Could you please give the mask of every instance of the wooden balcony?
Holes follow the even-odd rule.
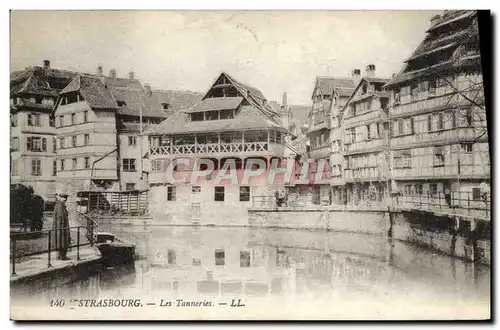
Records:
[[[285,145],[267,142],[247,142],[243,143],[239,142],[240,143],[224,143],[202,144],[194,144],[162,146],[156,147],[151,147],[149,150],[149,156],[164,155],[207,155],[218,156],[216,155],[226,156],[232,154],[264,155],[281,155],[284,150],[284,146]]]
[[[314,159],[324,158],[330,156],[331,150],[330,146],[329,145],[319,147],[314,149],[311,149],[309,153],[309,156]]]
[[[392,198],[392,207],[396,209],[414,211],[421,211],[432,212],[437,215],[454,216],[459,216],[471,219],[473,218],[485,221],[491,221],[491,205],[490,196],[485,195],[478,199],[473,198],[472,192],[455,192],[450,193],[448,196],[441,192],[422,194],[396,196]]]
[[[391,137],[391,149],[397,149],[398,147],[423,146],[429,144],[429,143],[433,145],[440,141],[446,141],[450,143],[461,141],[470,141],[474,140],[483,133],[487,129],[483,128],[464,127],[462,128],[458,128],[438,131],[427,133]],[[481,140],[488,140],[486,135],[481,138]]]
[[[360,168],[352,169],[344,169],[344,178],[345,182],[354,182],[371,181],[386,180],[388,176],[386,171],[379,166],[375,165],[373,166],[369,166]]]
[[[350,144],[344,143],[344,154],[347,154],[361,152],[372,152],[381,150],[385,148],[386,146],[386,140],[381,138],[377,138],[379,139],[373,139],[367,140],[351,143]]]
[[[491,169],[489,164],[474,164],[460,163],[460,172],[459,169],[458,164],[451,164],[438,167],[428,166],[414,166],[406,168],[394,168],[392,171],[392,178],[397,179],[426,179],[430,178],[453,179],[461,178],[466,179],[473,179],[490,178],[491,174]]]

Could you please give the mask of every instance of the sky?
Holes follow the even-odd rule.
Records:
[[[358,68],[363,72],[368,64],[375,64],[377,77],[388,77],[401,70],[403,62],[415,49],[424,37],[432,16],[441,11],[11,11],[11,71],[21,70],[29,66],[42,65],[43,60],[50,60],[53,68],[93,73],[100,64],[107,75],[112,68],[116,69],[118,77],[126,77],[131,70],[143,84],[148,83],[155,89],[188,90],[205,93],[221,72],[227,72],[236,79],[260,89],[268,99],[281,102],[283,92],[287,92],[289,104],[309,105],[316,76],[347,77],[353,69]]]

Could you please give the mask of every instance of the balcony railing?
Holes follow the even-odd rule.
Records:
[[[373,139],[356,142],[355,142],[348,144],[344,144],[344,148],[345,152],[351,152],[367,150],[374,148],[381,147],[385,145],[385,139],[379,138],[375,139]]]
[[[428,133],[416,134],[400,136],[395,136],[391,137],[391,147],[395,147],[400,146],[416,144],[426,142],[433,142],[443,140],[450,141],[455,141],[460,140],[462,141],[473,140],[479,136],[485,134],[483,133],[487,130],[484,128],[462,127],[464,128],[458,128],[446,130],[442,130]],[[483,138],[487,139],[486,134]]]
[[[344,177],[345,181],[354,182],[358,181],[362,181],[363,179],[378,180],[386,179],[387,173],[377,165],[372,166],[353,169],[344,169]]]
[[[247,142],[243,143],[224,143],[202,144],[191,144],[175,146],[168,146],[150,147],[150,155],[161,155],[196,154],[225,153],[244,153],[265,152],[270,150],[271,143],[265,142]]]
[[[453,192],[446,194],[439,192],[434,193],[429,192],[422,194],[417,194],[398,196],[392,197],[392,206],[401,209],[427,211],[446,214],[447,215],[468,216],[484,220],[489,221],[491,216],[490,195],[473,196],[473,192]]]

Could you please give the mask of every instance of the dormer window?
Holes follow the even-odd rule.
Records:
[[[363,84],[362,89],[362,94],[366,94],[367,92],[367,84]]]
[[[126,102],[124,101],[117,101],[117,105],[120,107],[126,106]]]
[[[166,110],[171,108],[170,104],[166,103],[162,103],[161,105],[163,110]]]

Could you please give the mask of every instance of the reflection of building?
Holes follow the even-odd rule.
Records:
[[[451,209],[455,212],[488,218],[489,203],[490,161],[479,44],[479,40],[476,11],[460,10],[445,12],[443,16],[437,15],[433,17],[425,38],[414,52],[405,62],[404,69],[385,85],[391,93],[390,115],[391,127],[391,153],[393,188],[401,194],[399,201],[404,204],[399,206],[414,209]]]
[[[62,70],[52,69],[49,61],[45,60],[42,67],[37,66],[11,73],[10,80],[11,138],[11,183],[18,183],[34,187],[35,194],[40,195],[45,199],[54,197],[56,190],[55,178],[57,174],[55,167],[56,158],[55,137],[55,122],[52,113],[60,90],[64,88],[74,77],[74,73]]]
[[[280,158],[287,155],[286,141],[285,136],[289,133],[281,121],[280,114],[272,110],[261,91],[236,80],[223,72],[217,79],[199,103],[187,110],[177,112],[159,125],[150,129],[146,133],[149,138],[148,158],[150,162],[151,208],[153,212],[173,216],[182,221],[194,221],[206,224],[212,221],[221,224],[234,224],[246,218],[246,207],[250,206],[251,198],[255,196],[272,194],[272,184],[267,184],[267,178],[251,178],[245,183],[243,179],[244,169],[249,164],[249,159],[260,159],[269,170],[272,158]],[[192,179],[193,170],[210,170],[206,164],[198,165],[195,161],[211,160],[215,167],[212,173],[207,174],[202,178]],[[236,173],[238,183],[227,180],[216,182],[215,178],[219,172],[226,173],[227,169],[232,169],[232,173]],[[190,164],[184,167],[179,165],[174,168],[169,164],[177,159],[189,159]],[[182,179],[183,183],[172,185],[165,173],[175,169],[173,175],[175,179]],[[279,182],[275,187],[284,187]]]
[[[387,92],[383,91],[382,86],[389,80],[375,77],[375,65],[368,65],[366,69],[366,76],[361,79],[343,109],[343,153],[344,157],[343,176],[347,189],[347,203],[357,205],[368,205],[379,204],[388,197],[387,187],[389,178],[388,155],[388,136],[386,127],[389,96]]]

